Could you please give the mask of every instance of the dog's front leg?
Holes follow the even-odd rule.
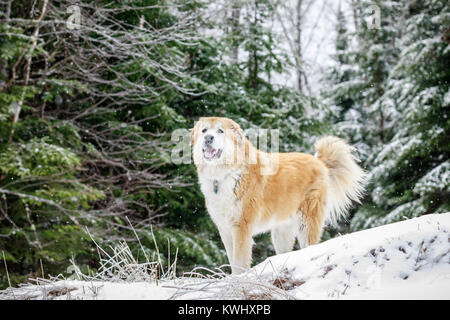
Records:
[[[245,272],[250,266],[251,261],[252,239],[251,233],[248,226],[245,222],[241,222],[234,226],[233,227],[233,233],[232,235],[233,245],[232,274],[237,274]]]
[[[218,227],[219,232],[222,242],[224,245],[227,255],[230,266],[233,265],[233,257],[234,259],[233,252],[233,251],[232,230],[228,227],[224,228],[222,227]]]

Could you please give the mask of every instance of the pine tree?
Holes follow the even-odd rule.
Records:
[[[356,27],[355,33],[348,31],[344,15],[339,8],[337,15],[336,53],[333,57],[335,64],[327,74],[325,81],[326,88],[322,94],[327,99],[326,104],[330,105],[332,121],[337,123],[338,134],[344,137],[357,146],[361,158],[366,166],[371,165],[365,162],[371,151],[372,147],[383,141],[384,137],[390,135],[390,114],[384,110],[385,106],[379,104],[378,100],[386,90],[385,86],[389,71],[398,53],[395,42],[398,30],[395,24],[395,18],[398,14],[400,6],[398,1],[361,1],[353,4],[357,14],[354,18]],[[369,21],[368,17],[372,17],[373,13],[369,10],[374,4],[378,8],[381,19],[377,21]]]
[[[328,106],[329,110],[328,118],[330,122],[337,123],[336,127],[337,135],[344,137],[353,143],[361,142],[364,134],[365,127],[363,125],[361,120],[365,118],[364,109],[359,107],[363,99],[362,90],[365,85],[361,78],[361,70],[357,63],[358,52],[355,47],[354,41],[356,38],[356,34],[348,30],[348,22],[339,5],[336,17],[336,29],[335,52],[331,57],[333,60],[333,64],[326,73],[322,82],[323,86],[321,94],[325,101],[324,104]],[[359,145],[361,150],[361,143]]]
[[[450,58],[448,31],[450,7],[448,1],[435,0],[410,1],[404,9],[405,20],[402,24],[402,35],[398,42],[401,51],[398,61],[390,71],[384,87],[384,93],[377,102],[378,106],[394,109],[392,124],[393,133],[384,143],[374,150],[370,159],[374,166],[370,173],[371,179],[371,198],[374,202],[361,208],[352,220],[352,228],[357,229],[375,226],[425,214],[444,212],[450,209],[449,193],[450,183],[449,141],[450,123],[448,115],[449,106]]]
[[[384,139],[390,135],[390,114],[386,111],[386,107],[376,102],[383,96],[386,89],[386,80],[390,70],[397,59],[398,53],[396,42],[400,28],[398,18],[401,6],[400,1],[363,1],[359,3],[358,8],[363,15],[369,13],[368,18],[362,20],[358,33],[358,51],[359,49],[358,64],[363,72],[362,76],[366,84],[363,90],[364,99],[363,106],[366,110],[367,119],[372,119],[368,124],[366,121],[366,126],[369,125],[372,136],[367,138],[369,145],[374,145],[379,142],[383,143]],[[369,21],[378,12],[367,12],[374,4],[379,11],[380,17],[380,21]]]
[[[83,2],[81,29],[69,30],[60,22],[67,17],[67,1],[38,1],[8,2],[1,3],[0,48],[0,241],[13,283],[41,274],[41,262],[46,274],[64,273],[73,255],[79,266],[96,270],[97,252],[84,227],[88,226],[98,243],[113,242],[119,238],[136,239],[128,224],[130,220],[144,247],[145,254],[135,242],[129,245],[138,252],[140,262],[155,253],[154,234],[163,260],[170,243],[172,255],[178,247],[178,270],[190,270],[198,263],[212,268],[227,261],[217,231],[206,212],[193,165],[176,165],[170,162],[171,134],[174,129],[190,128],[198,117],[211,115],[232,117],[246,129],[280,129],[281,151],[311,151],[311,137],[319,128],[318,121],[306,117],[305,105],[317,106],[317,102],[292,89],[274,85],[271,80],[274,73],[283,71],[285,57],[277,53],[277,40],[267,24],[273,16],[272,1],[243,1],[235,29],[243,32],[213,37],[209,31],[218,29],[217,24],[202,18],[208,1],[176,1],[174,8],[163,1],[147,0]],[[36,17],[45,11],[42,24],[38,24],[37,42],[31,35],[36,28]],[[240,50],[243,54],[230,62],[223,58]],[[0,288],[7,285],[6,277],[0,273]],[[148,230],[150,225],[154,226],[152,236]],[[50,4],[46,10],[42,10],[45,3]],[[261,252],[263,259],[268,252]]]
[[[187,188],[181,201],[179,186],[189,184],[189,176],[178,175],[171,165],[167,165],[165,156],[168,144],[162,132],[170,132],[185,120],[167,103],[174,96],[193,94],[192,89],[203,85],[186,73],[183,55],[193,38],[186,26],[186,15],[152,0],[134,0],[124,4],[118,1],[85,2],[82,7],[83,22],[79,29],[70,29],[60,22],[67,17],[67,1],[41,1],[1,2],[0,52],[0,246],[3,250],[13,284],[30,276],[42,276],[41,270],[54,275],[64,272],[73,255],[81,266],[95,269],[98,256],[85,227],[89,227],[97,242],[110,241],[119,237],[133,238],[128,221],[132,222],[138,232],[148,233],[149,224],[159,225],[156,235],[171,235],[163,229],[165,214],[187,209],[182,204],[198,201],[201,196]],[[221,262],[224,255],[221,250],[188,231],[179,234],[198,244],[179,254],[191,265],[198,259],[199,263]],[[0,273],[0,288],[7,285],[6,274]],[[145,243],[149,252],[154,250],[152,240]],[[164,243],[168,240],[161,236]]]

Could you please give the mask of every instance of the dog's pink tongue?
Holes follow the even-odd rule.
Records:
[[[215,156],[216,152],[216,150],[212,148],[209,149],[208,148],[205,152],[205,155],[209,158],[213,158]]]

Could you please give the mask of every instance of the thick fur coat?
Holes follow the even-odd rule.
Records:
[[[330,136],[318,140],[315,146],[316,150],[315,156],[303,153],[269,153],[258,150],[247,140],[238,124],[227,118],[212,117],[200,118],[191,132],[194,162],[197,168],[199,183],[205,198],[207,210],[218,229],[226,250],[233,274],[243,272],[251,265],[252,236],[270,230],[273,244],[277,254],[292,250],[297,238],[301,248],[318,243],[321,237],[325,221],[335,222],[346,213],[352,201],[358,201],[362,194],[365,180],[365,173],[358,165],[350,147],[344,140]]]

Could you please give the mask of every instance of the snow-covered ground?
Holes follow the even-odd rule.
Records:
[[[300,251],[277,256],[268,259],[273,265],[282,270],[294,281],[302,280],[303,284],[291,289],[296,298],[305,299],[322,299],[333,298],[356,299],[450,299],[450,213],[438,215],[430,215],[349,234],[304,249]],[[259,274],[274,274],[265,262],[255,268]]]
[[[29,285],[3,291],[0,298],[22,298],[41,299],[45,297],[60,299],[230,299],[450,299],[450,213],[429,215],[341,236],[301,250],[271,257],[242,275],[232,276],[218,271],[205,276],[153,282],[99,282],[64,280],[38,285]]]

